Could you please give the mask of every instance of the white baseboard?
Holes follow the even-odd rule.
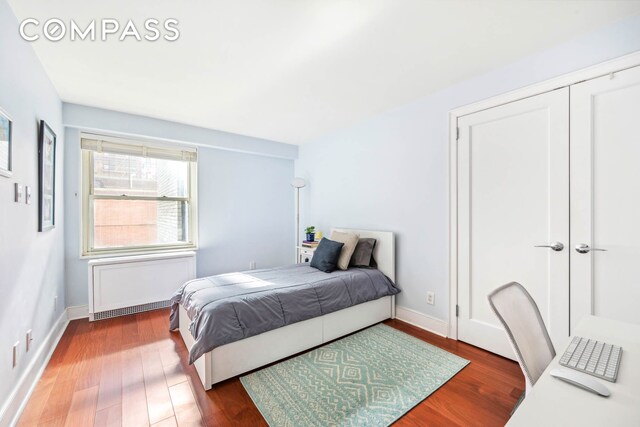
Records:
[[[444,321],[405,307],[400,306],[396,306],[396,318],[400,320],[443,337],[447,337],[448,331],[448,322]]]
[[[68,320],[73,320],[87,318],[89,317],[88,306],[89,305],[80,305],[82,306],[77,306],[67,307],[66,312],[67,310],[67,316]]]
[[[0,427],[8,427],[16,424],[37,384],[69,322],[67,318],[67,311],[65,310],[56,321],[29,364],[14,388],[0,411]]]

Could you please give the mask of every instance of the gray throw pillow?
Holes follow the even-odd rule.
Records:
[[[315,268],[321,271],[329,273],[335,270],[344,244],[340,242],[336,242],[325,238],[323,238],[318,245],[313,255],[310,266]]]
[[[373,259],[373,253],[376,243],[376,239],[370,238],[360,238],[357,244],[351,259],[349,266],[352,267],[365,267],[367,268],[372,266],[371,263]]]

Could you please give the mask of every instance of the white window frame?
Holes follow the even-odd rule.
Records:
[[[94,195],[94,174],[93,153],[98,151],[81,149],[82,161],[82,180],[81,184],[82,190],[82,222],[81,226],[82,242],[81,258],[96,258],[121,254],[130,255],[186,250],[194,250],[198,248],[197,239],[198,235],[197,172],[197,160],[188,162],[188,197],[177,197],[119,196]],[[134,200],[186,202],[188,206],[188,219],[187,242],[179,244],[165,244],[143,245],[101,249],[93,247],[94,231],[94,200]],[[86,139],[112,142],[134,146],[143,147],[143,151],[151,147],[163,150],[171,150],[180,151],[186,148],[181,146],[152,143],[147,141],[140,141],[111,137],[102,135],[82,134],[80,140]],[[194,148],[189,148],[191,152],[198,153]]]

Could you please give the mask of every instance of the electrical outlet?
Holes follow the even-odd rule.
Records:
[[[13,366],[14,368],[17,366],[19,353],[19,346],[20,344],[18,340],[13,346]]]
[[[29,329],[26,333],[26,352],[28,352],[31,348],[33,339],[32,330],[33,329]]]
[[[434,292],[430,291],[428,292],[427,293],[427,303],[431,305],[434,305],[435,303],[435,296]]]
[[[23,187],[21,184],[17,183],[15,183],[14,186],[15,191],[14,198],[15,202],[18,203],[22,201],[23,193]]]
[[[256,268],[256,261],[250,261],[249,266],[250,270],[255,270]]]

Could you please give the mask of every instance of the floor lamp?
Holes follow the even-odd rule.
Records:
[[[300,244],[299,235],[300,237],[300,189],[306,186],[305,180],[301,178],[294,178],[290,185],[295,188],[296,194],[296,231],[295,235],[296,241],[296,264],[298,261],[297,248]]]

